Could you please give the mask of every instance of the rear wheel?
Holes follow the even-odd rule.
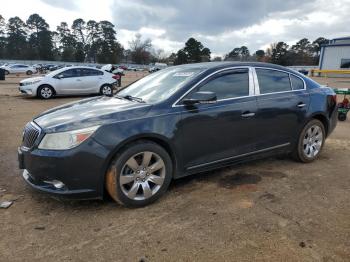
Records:
[[[347,114],[342,112],[339,112],[338,115],[338,120],[341,121],[345,121],[347,117]]]
[[[8,75],[10,72],[7,70],[5,70],[5,75]]]
[[[43,99],[48,99],[53,97],[54,93],[54,91],[52,87],[47,85],[43,85],[38,88],[38,92],[37,92],[39,97]]]
[[[103,95],[108,96],[112,96],[113,94],[113,89],[111,85],[106,84],[104,85],[100,88],[100,94]]]
[[[316,159],[319,155],[323,147],[325,139],[325,130],[324,126],[321,121],[314,119],[307,124],[303,129],[300,135],[297,146],[293,153],[294,158],[299,161],[306,163],[311,162]]]
[[[172,176],[172,162],[167,152],[159,145],[149,141],[140,141],[129,146],[117,155],[115,159],[110,166],[106,176],[106,188],[111,197],[118,202],[126,206],[137,207],[141,207],[149,204],[157,200],[167,189],[170,183]]]

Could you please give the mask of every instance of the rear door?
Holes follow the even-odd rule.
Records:
[[[98,70],[87,68],[82,68],[82,83],[81,90],[78,92],[85,93],[94,93],[98,92],[100,87],[99,84],[102,79],[104,73]]]
[[[259,131],[259,140],[257,144],[257,149],[264,149],[272,147],[280,147],[287,146],[295,141],[300,131],[301,126],[304,122],[307,112],[310,100],[308,92],[305,88],[305,84],[302,78],[296,75],[280,70],[264,68],[255,68],[256,76],[257,96],[258,111],[256,117],[256,127]]]

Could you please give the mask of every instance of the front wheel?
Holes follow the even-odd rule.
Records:
[[[100,94],[103,95],[108,96],[112,96],[113,94],[113,89],[111,85],[106,84],[104,85],[100,88]]]
[[[52,87],[47,85],[46,85],[39,87],[39,88],[37,93],[40,98],[45,99],[49,99],[53,97],[54,93],[54,91]]]
[[[303,129],[299,137],[298,143],[293,153],[294,158],[298,161],[306,163],[311,162],[316,159],[319,155],[323,147],[325,140],[325,130],[324,126],[320,120],[314,119],[309,122]]]
[[[7,70],[5,70],[5,75],[8,75],[10,72]]]
[[[25,73],[28,75],[32,75],[34,73],[30,70],[29,70]]]
[[[116,156],[112,162],[106,175],[106,179],[105,183],[107,191],[114,200],[126,206],[135,207],[141,207],[149,204],[155,201],[167,190],[172,178],[172,162],[167,152],[162,147],[155,143],[148,141],[140,141],[129,146]]]

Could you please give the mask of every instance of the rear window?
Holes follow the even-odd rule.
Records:
[[[292,83],[292,89],[295,90],[299,90],[304,89],[304,82],[299,78],[293,75],[290,75],[291,85]]]
[[[81,70],[82,76],[92,76],[103,75],[103,72],[98,70],[92,69],[82,68]]]
[[[261,69],[257,68],[256,71],[258,79],[260,91],[261,94],[273,93],[278,92],[288,91],[292,90],[288,73],[283,72],[275,70],[265,69]]]

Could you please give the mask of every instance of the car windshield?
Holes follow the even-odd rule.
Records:
[[[206,69],[204,68],[194,68],[175,67],[171,68],[165,69],[147,76],[135,82],[123,89],[117,93],[118,96],[127,97],[132,97],[148,103],[156,103],[164,100],[168,98],[183,86],[187,82],[191,79],[198,75]]]

